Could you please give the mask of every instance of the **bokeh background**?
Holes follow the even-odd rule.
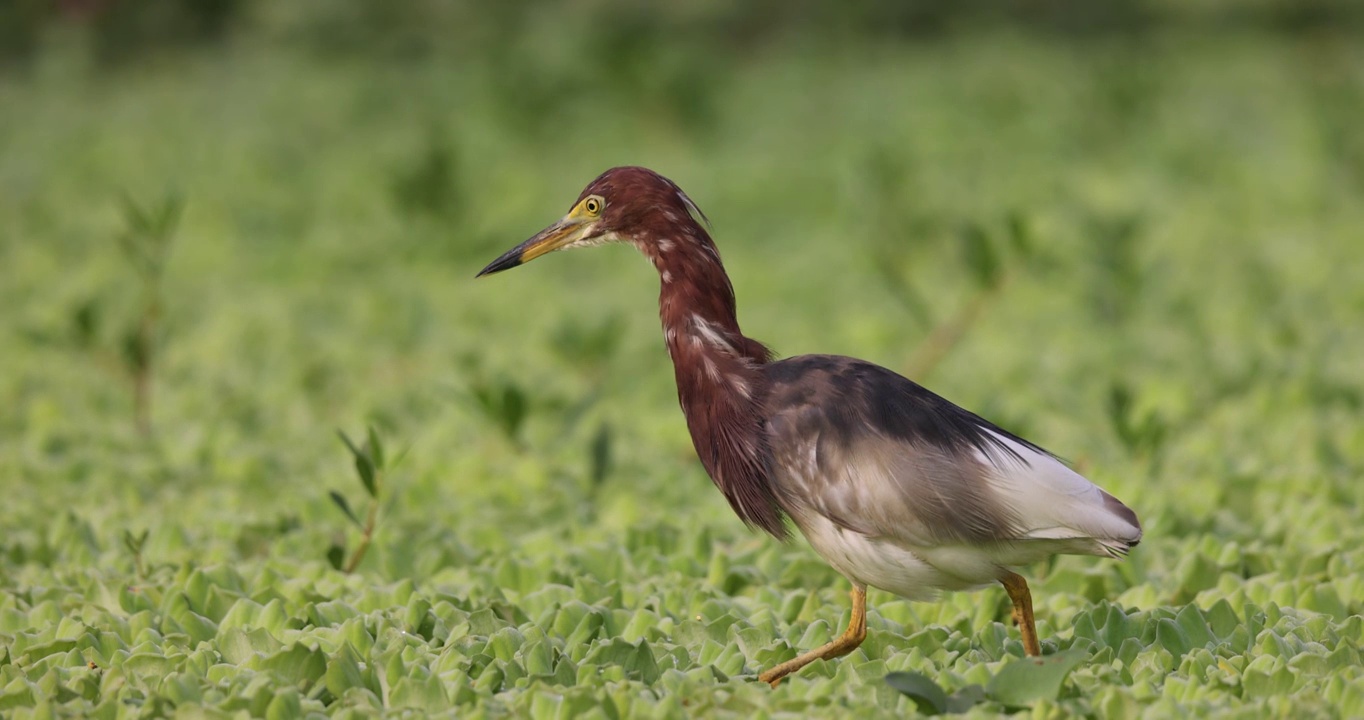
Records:
[[[556,255],[510,273],[473,281],[483,264],[562,214],[586,182],[611,165],[644,164],[676,180],[707,213],[737,290],[743,328],[784,355],[830,351],[880,362],[1066,457],[1141,513],[1149,538],[1125,564],[1070,557],[1033,572],[1047,648],[1089,647],[1097,658],[1039,712],[1358,713],[1361,578],[1364,356],[1364,5],[1347,0],[743,3],[169,0],[6,0],[0,7],[0,649],[0,710],[22,713],[375,713],[401,705],[475,713],[721,714],[909,711],[914,705],[880,682],[888,669],[922,671],[951,691],[986,679],[1016,647],[1000,592],[914,605],[877,594],[868,648],[773,694],[738,679],[840,628],[845,586],[800,543],[787,547],[746,533],[694,460],[656,320],[654,272],[625,246]],[[369,427],[387,451],[373,502],[337,429],[374,461]],[[356,554],[371,505],[378,510],[368,551]]]

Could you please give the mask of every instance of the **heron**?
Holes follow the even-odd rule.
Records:
[[[804,355],[777,360],[765,345],[743,334],[737,320],[735,293],[701,209],[676,183],[645,167],[615,167],[589,182],[565,216],[489,263],[477,276],[505,271],[557,250],[617,242],[633,245],[654,264],[660,279],[659,311],[667,350],[673,363],[679,402],[696,452],[710,478],[745,525],[787,541],[792,524],[824,560],[851,583],[851,620],[840,637],[762,672],[758,678],[772,686],[814,661],[851,654],[866,639],[866,591],[871,586],[911,600],[931,600],[941,591],[968,591],[1001,584],[1010,599],[1025,655],[1041,655],[1028,583],[1016,570],[1058,554],[1082,554],[1121,558],[1142,539],[1141,523],[1131,509],[1046,450],[949,401],[901,375],[870,362],[837,355]]]

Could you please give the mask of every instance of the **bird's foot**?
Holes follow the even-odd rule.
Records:
[[[859,646],[865,637],[865,630],[859,635],[850,635],[846,633],[833,641],[815,650],[803,654],[791,660],[782,663],[760,674],[759,680],[766,683],[775,688],[783,678],[798,671],[816,660],[829,660],[849,654]]]
[[[1022,642],[1024,646],[1025,655],[1032,657],[1041,656],[1040,644],[1036,631],[1030,592],[1024,578],[1014,573],[1009,573],[999,580],[1005,588],[1014,606],[1013,617],[1015,623],[1019,628]]]
[[[815,660],[836,658],[850,653],[863,643],[866,636],[866,601],[865,588],[856,586],[851,591],[852,603],[852,615],[848,627],[841,636],[823,646],[780,664],[760,674],[759,679],[775,688],[783,678],[798,671]]]

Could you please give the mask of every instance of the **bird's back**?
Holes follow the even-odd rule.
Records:
[[[991,552],[980,560],[987,566],[1024,564],[1058,552],[1121,555],[1141,539],[1140,523],[1130,509],[1041,448],[1002,429],[889,370],[867,362],[840,356],[806,355],[764,365],[768,389],[766,401],[767,431],[777,496],[785,511],[820,550],[811,533],[825,527],[905,549],[930,560],[934,554],[985,548]]]

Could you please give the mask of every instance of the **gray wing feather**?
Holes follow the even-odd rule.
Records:
[[[869,433],[850,441],[831,431],[813,434],[799,429],[828,424],[829,418],[820,405],[789,407],[770,418],[769,428],[773,449],[793,450],[792,457],[775,456],[778,482],[784,485],[779,497],[792,498],[838,525],[870,537],[891,539],[920,547],[1005,540],[1018,536],[1018,520],[1008,508],[1001,505],[991,489],[985,466],[973,456],[946,448]],[[791,508],[788,513],[798,518],[800,508]]]
[[[1021,532],[1018,518],[991,487],[990,469],[981,459],[1017,453],[995,442],[988,423],[898,375],[870,363],[836,356],[801,356],[770,365],[771,392],[768,401],[768,434],[782,501],[793,506],[786,509],[799,523],[800,511],[815,511],[841,526],[871,537],[892,539],[922,547],[956,543],[980,543],[1018,538]]]

